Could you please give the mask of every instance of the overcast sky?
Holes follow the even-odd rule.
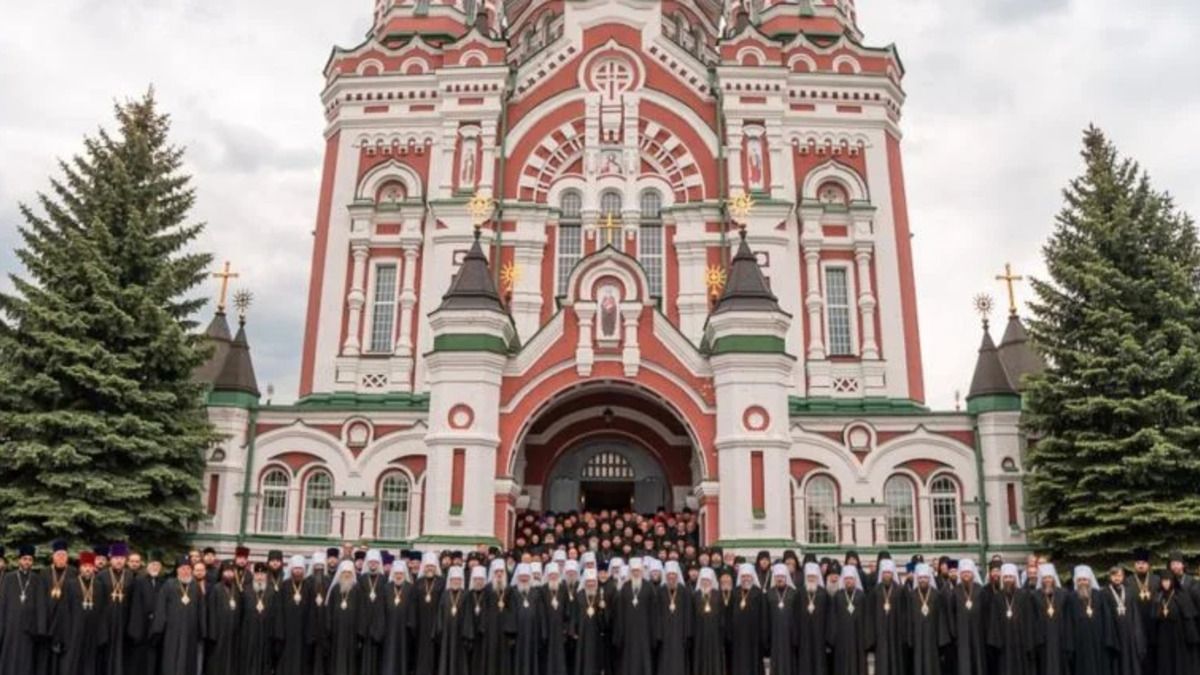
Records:
[[[1187,0],[858,0],[860,20],[870,45],[897,44],[907,69],[904,156],[912,228],[928,403],[940,409],[953,407],[955,391],[968,388],[980,335],[970,298],[983,290],[1002,300],[1004,290],[992,279],[1008,260],[1022,273],[1041,273],[1040,250],[1061,204],[1060,189],[1079,169],[1080,130],[1091,121],[1102,127],[1192,214],[1200,213],[1200,67],[1200,3]],[[200,246],[233,263],[242,276],[236,283],[256,293],[249,331],[261,388],[274,384],[277,403],[295,397],[322,146],[321,70],[333,44],[357,45],[368,26],[372,0],[293,0],[286,2],[231,0],[62,0],[6,3],[0,37],[0,272],[16,270],[17,205],[44,189],[57,159],[78,152],[83,135],[110,121],[112,99],[138,96],[153,83],[163,110],[174,115],[173,140],[187,147],[187,163],[199,192],[195,217],[209,224]]]

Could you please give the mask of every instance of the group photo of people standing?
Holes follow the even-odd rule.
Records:
[[[697,545],[688,536],[691,514],[603,514],[523,514],[520,546],[507,551],[481,545],[470,551],[387,551],[349,542],[305,556],[238,547],[227,561],[209,547],[170,561],[120,542],[74,553],[60,540],[47,552],[21,545],[0,582],[0,675],[871,675],[1187,675],[1200,672],[1200,586],[1176,551],[1156,570],[1149,551],[1133,551],[1132,564],[1096,571],[1085,565],[1062,567],[1032,555],[1019,564],[996,557],[981,565],[969,557],[895,560],[884,550],[868,562],[852,551],[836,558],[787,551],[749,556]],[[636,533],[638,554],[626,554],[625,523]]]

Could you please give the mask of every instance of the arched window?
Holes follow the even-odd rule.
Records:
[[[932,516],[933,514],[933,533],[935,541],[956,541],[960,539],[959,516],[959,491],[957,483],[950,477],[942,475],[934,479],[930,486]]]
[[[661,297],[663,292],[663,254],[664,248],[661,210],[662,206],[661,193],[653,189],[646,189],[640,195],[640,217],[638,241],[638,258],[647,276],[649,284],[649,292],[652,297]]]
[[[581,193],[575,190],[568,190],[563,193],[560,199],[560,216],[557,245],[557,295],[567,294],[567,285],[572,270],[581,257],[582,251],[581,221],[582,201]]]
[[[915,496],[912,482],[905,477],[893,476],[884,484],[884,499],[887,509],[887,538],[890,543],[909,543],[915,541]]]
[[[609,451],[604,451],[596,454],[587,460],[580,474],[581,480],[631,480],[635,478],[635,473],[628,459],[620,453]]]
[[[805,497],[807,528],[807,540],[809,544],[837,544],[838,518],[836,487],[832,479],[826,476],[817,476],[810,479],[805,489]]]
[[[602,236],[599,246],[611,245],[620,249],[621,231],[619,227],[608,227],[610,218],[615,225],[620,225],[622,206],[622,197],[620,193],[614,190],[607,190],[601,194],[600,203],[600,229]]]
[[[309,476],[305,483],[304,508],[302,520],[302,534],[306,536],[326,536],[332,531],[332,510],[333,482],[331,476],[323,471],[316,471]]]
[[[261,518],[260,531],[264,533],[282,533],[286,531],[288,496],[290,481],[288,475],[284,470],[276,468],[269,471],[263,478],[261,493],[262,513]]]
[[[410,505],[411,485],[409,479],[403,473],[392,473],[383,479],[381,483],[378,497],[378,537],[385,540],[401,540],[406,538],[408,533],[408,520]]]

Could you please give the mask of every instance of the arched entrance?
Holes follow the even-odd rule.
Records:
[[[667,479],[660,465],[649,453],[631,443],[616,438],[602,439],[582,442],[566,452],[556,463],[549,476],[544,504],[549,510],[559,512],[574,510],[629,509],[643,513],[651,513],[669,504]]]

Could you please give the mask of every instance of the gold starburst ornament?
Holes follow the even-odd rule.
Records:
[[[481,193],[476,193],[467,203],[467,210],[471,218],[474,225],[478,226],[485,222],[491,215],[495,205],[495,201],[488,196]]]
[[[511,292],[522,277],[522,268],[514,262],[510,261],[502,267],[500,277],[506,291]]]
[[[755,205],[753,198],[748,194],[743,193],[732,198],[727,201],[727,208],[732,218],[739,223],[743,222],[751,213]]]
[[[726,271],[723,267],[716,265],[712,265],[707,268],[705,275],[705,283],[712,297],[718,297],[723,289],[727,280],[727,275]]]
[[[991,295],[986,293],[979,293],[973,299],[973,304],[977,313],[986,321],[994,309],[995,302]]]

